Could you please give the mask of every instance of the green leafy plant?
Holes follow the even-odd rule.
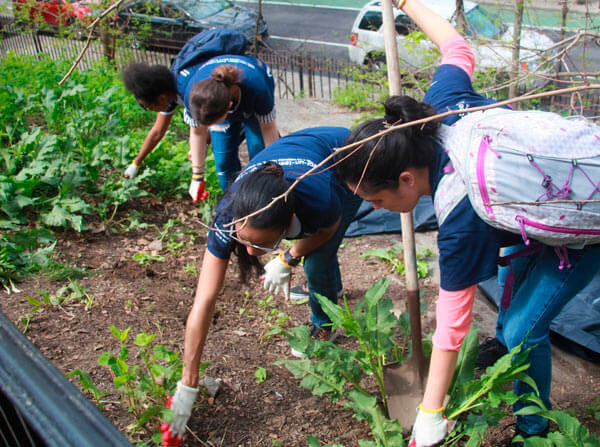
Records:
[[[393,271],[404,275],[405,268],[403,252],[403,248],[397,244],[387,249],[370,249],[361,254],[360,258],[375,258],[389,264]],[[417,274],[419,278],[427,277],[429,270],[429,266],[428,259],[433,256],[432,250],[426,249],[416,254],[417,260]]]
[[[307,358],[299,360],[282,360],[276,363],[285,366],[296,378],[301,379],[301,386],[310,390],[316,395],[325,395],[334,400],[345,399],[346,405],[354,411],[354,417],[366,420],[370,425],[374,441],[361,441],[360,446],[403,446],[402,428],[398,422],[387,419],[377,400],[383,401],[383,409],[386,404],[385,386],[383,380],[383,364],[392,359],[398,359],[399,354],[395,344],[396,331],[402,330],[402,323],[391,311],[393,304],[390,299],[382,299],[388,287],[388,281],[384,279],[374,284],[352,312],[345,299],[343,306],[338,305],[321,296],[316,296],[323,309],[332,322],[333,328],[344,328],[347,336],[356,337],[359,344],[359,350],[349,351],[328,341],[312,340],[307,326],[300,326],[292,329],[287,333],[288,341],[293,348],[305,354]],[[367,376],[373,376],[379,388],[377,397],[370,394],[361,382]]]
[[[175,391],[177,381],[181,376],[183,363],[178,352],[168,350],[164,345],[158,344],[153,345],[156,334],[148,334],[142,331],[136,335],[133,342],[137,350],[136,356],[130,356],[129,335],[130,327],[121,331],[114,326],[110,326],[110,332],[121,343],[117,353],[103,352],[98,359],[98,364],[107,368],[111,371],[115,388],[119,391],[128,410],[135,417],[135,422],[127,428],[131,435],[135,435],[142,430],[153,438],[153,442],[160,443],[161,433],[158,429],[160,421],[172,419],[171,410],[166,408],[167,397]],[[68,374],[79,376],[83,389],[92,393],[97,401],[101,397],[103,392],[97,389],[86,373],[80,370],[76,370]],[[209,364],[204,363],[198,368],[201,374]]]
[[[600,397],[597,397],[595,403],[592,405],[587,407],[587,409],[591,417],[592,417],[596,420],[600,420]]]
[[[151,262],[163,262],[167,259],[164,256],[156,255],[148,253],[137,253],[132,256],[133,260],[137,262],[141,265],[145,265]]]
[[[592,433],[574,416],[559,410],[549,410],[541,408],[538,406],[529,406],[522,409],[515,413],[518,415],[530,415],[534,414],[545,418],[552,422],[556,425],[557,429],[549,432],[546,438],[536,437],[524,438],[520,435],[515,437],[515,440],[523,442],[524,447],[562,447],[566,446],[581,447],[595,447],[600,446],[600,440]]]
[[[276,307],[273,296],[269,295],[262,299],[257,299],[256,301],[259,312],[266,324],[259,338],[260,342],[273,336],[281,334],[284,332],[285,328],[289,326],[290,317]],[[249,298],[247,294],[245,298]]]
[[[264,382],[267,378],[267,372],[265,368],[261,367],[260,367],[255,370],[255,371],[254,375],[257,383],[260,384]]]

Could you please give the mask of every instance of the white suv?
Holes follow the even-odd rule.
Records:
[[[513,27],[494,20],[485,9],[475,3],[464,1],[465,15],[467,22],[466,38],[474,51],[477,67],[486,68],[507,69],[510,65],[512,50]],[[372,0],[362,8],[353,24],[349,49],[349,59],[357,64],[370,63],[377,64],[385,60],[383,53],[385,48],[382,20],[382,11],[381,0]],[[417,69],[422,68],[426,61],[428,50],[434,45],[426,39],[416,40],[407,38],[410,33],[418,29],[414,22],[400,10],[394,7],[394,13],[400,63],[402,67]],[[520,54],[521,68],[534,72],[538,71],[540,64],[545,60],[541,53],[553,45],[553,41],[545,35],[525,28],[522,33]],[[455,0],[420,0],[430,8],[453,23],[455,16]]]

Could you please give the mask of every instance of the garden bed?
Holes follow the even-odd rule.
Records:
[[[119,342],[110,334],[109,325],[122,329],[131,327],[131,335],[143,331],[157,335],[155,341],[174,350],[182,350],[185,321],[192,302],[197,277],[192,266],[199,266],[205,246],[204,230],[198,230],[193,206],[183,201],[162,203],[155,199],[141,198],[133,204],[150,227],[119,234],[92,223],[94,230],[81,233],[67,232],[58,235],[58,250],[63,261],[88,269],[89,276],[78,280],[90,297],[91,307],[87,311],[83,299],[42,309],[32,314],[26,334],[65,374],[77,368],[89,372],[96,385],[110,394],[103,397],[105,414],[122,430],[134,422],[115,390],[108,369],[97,364],[101,352],[118,352]],[[327,443],[337,442],[348,446],[357,445],[357,439],[368,439],[370,430],[365,422],[352,419],[352,412],[324,397],[314,396],[300,385],[285,368],[273,365],[275,361],[290,357],[288,342],[281,336],[266,338],[272,309],[288,315],[290,326],[306,323],[309,311],[308,305],[292,305],[277,297],[268,305],[261,302],[266,296],[259,281],[253,280],[247,285],[240,284],[234,263],[232,263],[217,309],[203,358],[211,363],[204,374],[222,379],[220,392],[214,399],[202,397],[188,425],[195,435],[188,436],[187,446],[244,446],[306,446],[306,435],[312,435]],[[600,393],[600,374],[596,365],[564,358],[560,353],[554,357],[559,375],[555,380],[553,399],[558,408],[570,409],[597,434],[600,425],[585,410]],[[367,249],[376,247],[387,248],[399,239],[398,235],[348,238],[340,251],[340,262],[346,291],[351,308],[375,280],[390,271],[380,262],[368,262],[358,256]],[[17,284],[21,292],[6,296],[1,302],[1,310],[17,324],[32,308],[26,296],[40,297],[44,289],[54,295],[63,284],[39,276]],[[135,261],[132,256],[142,253],[152,254],[153,243],[170,219],[180,220],[168,232],[173,234],[195,229],[198,235],[192,243],[187,233],[177,239],[187,242],[175,251],[169,248],[169,235],[163,239],[163,249],[154,252],[154,256],[163,256],[165,261]],[[429,308],[424,317],[425,333],[432,331],[433,305],[436,287],[430,278],[420,281]],[[511,418],[507,418],[499,427],[490,430],[488,445],[500,445],[512,435]],[[485,304],[478,303],[475,316],[476,323],[489,327],[491,313]],[[403,296],[401,280],[393,280],[387,295],[397,299]],[[259,367],[267,371],[266,381],[258,383],[254,373]],[[349,348],[353,346],[354,340],[342,336],[340,344]]]

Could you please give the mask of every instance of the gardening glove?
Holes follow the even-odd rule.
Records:
[[[179,446],[185,432],[187,422],[191,414],[194,402],[198,393],[199,389],[186,386],[179,381],[174,396],[170,396],[167,402],[167,407],[173,411],[173,419],[171,423],[163,423],[160,428],[163,432],[162,438],[163,442],[163,446]]]
[[[281,291],[287,300],[289,300],[290,292],[291,268],[283,260],[281,254],[265,265],[265,274],[261,279],[263,282],[263,288],[277,295]]]
[[[194,203],[196,203],[198,200],[203,201],[209,196],[209,192],[205,190],[205,183],[204,179],[202,175],[194,175],[190,184],[189,193]]]
[[[420,403],[418,410],[416,419],[412,431],[409,447],[428,447],[437,445],[444,440],[448,433],[448,420],[442,416],[443,407],[437,410],[426,410]]]
[[[125,178],[128,178],[133,179],[137,174],[139,170],[139,166],[137,165],[135,161],[133,161],[127,168],[123,174]]]

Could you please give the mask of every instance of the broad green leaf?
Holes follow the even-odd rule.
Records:
[[[264,382],[267,378],[267,372],[265,368],[260,367],[255,370],[254,375],[257,383],[260,384]]]
[[[478,351],[479,341],[477,336],[478,328],[472,326],[463,341],[457,360],[457,365],[451,385],[449,389],[449,394],[452,394],[455,387],[458,385],[474,379],[475,362],[478,355]]]
[[[142,331],[142,332],[137,334],[134,341],[135,345],[142,347],[145,347],[150,345],[154,339],[156,335],[157,334],[146,334],[146,333]]]

